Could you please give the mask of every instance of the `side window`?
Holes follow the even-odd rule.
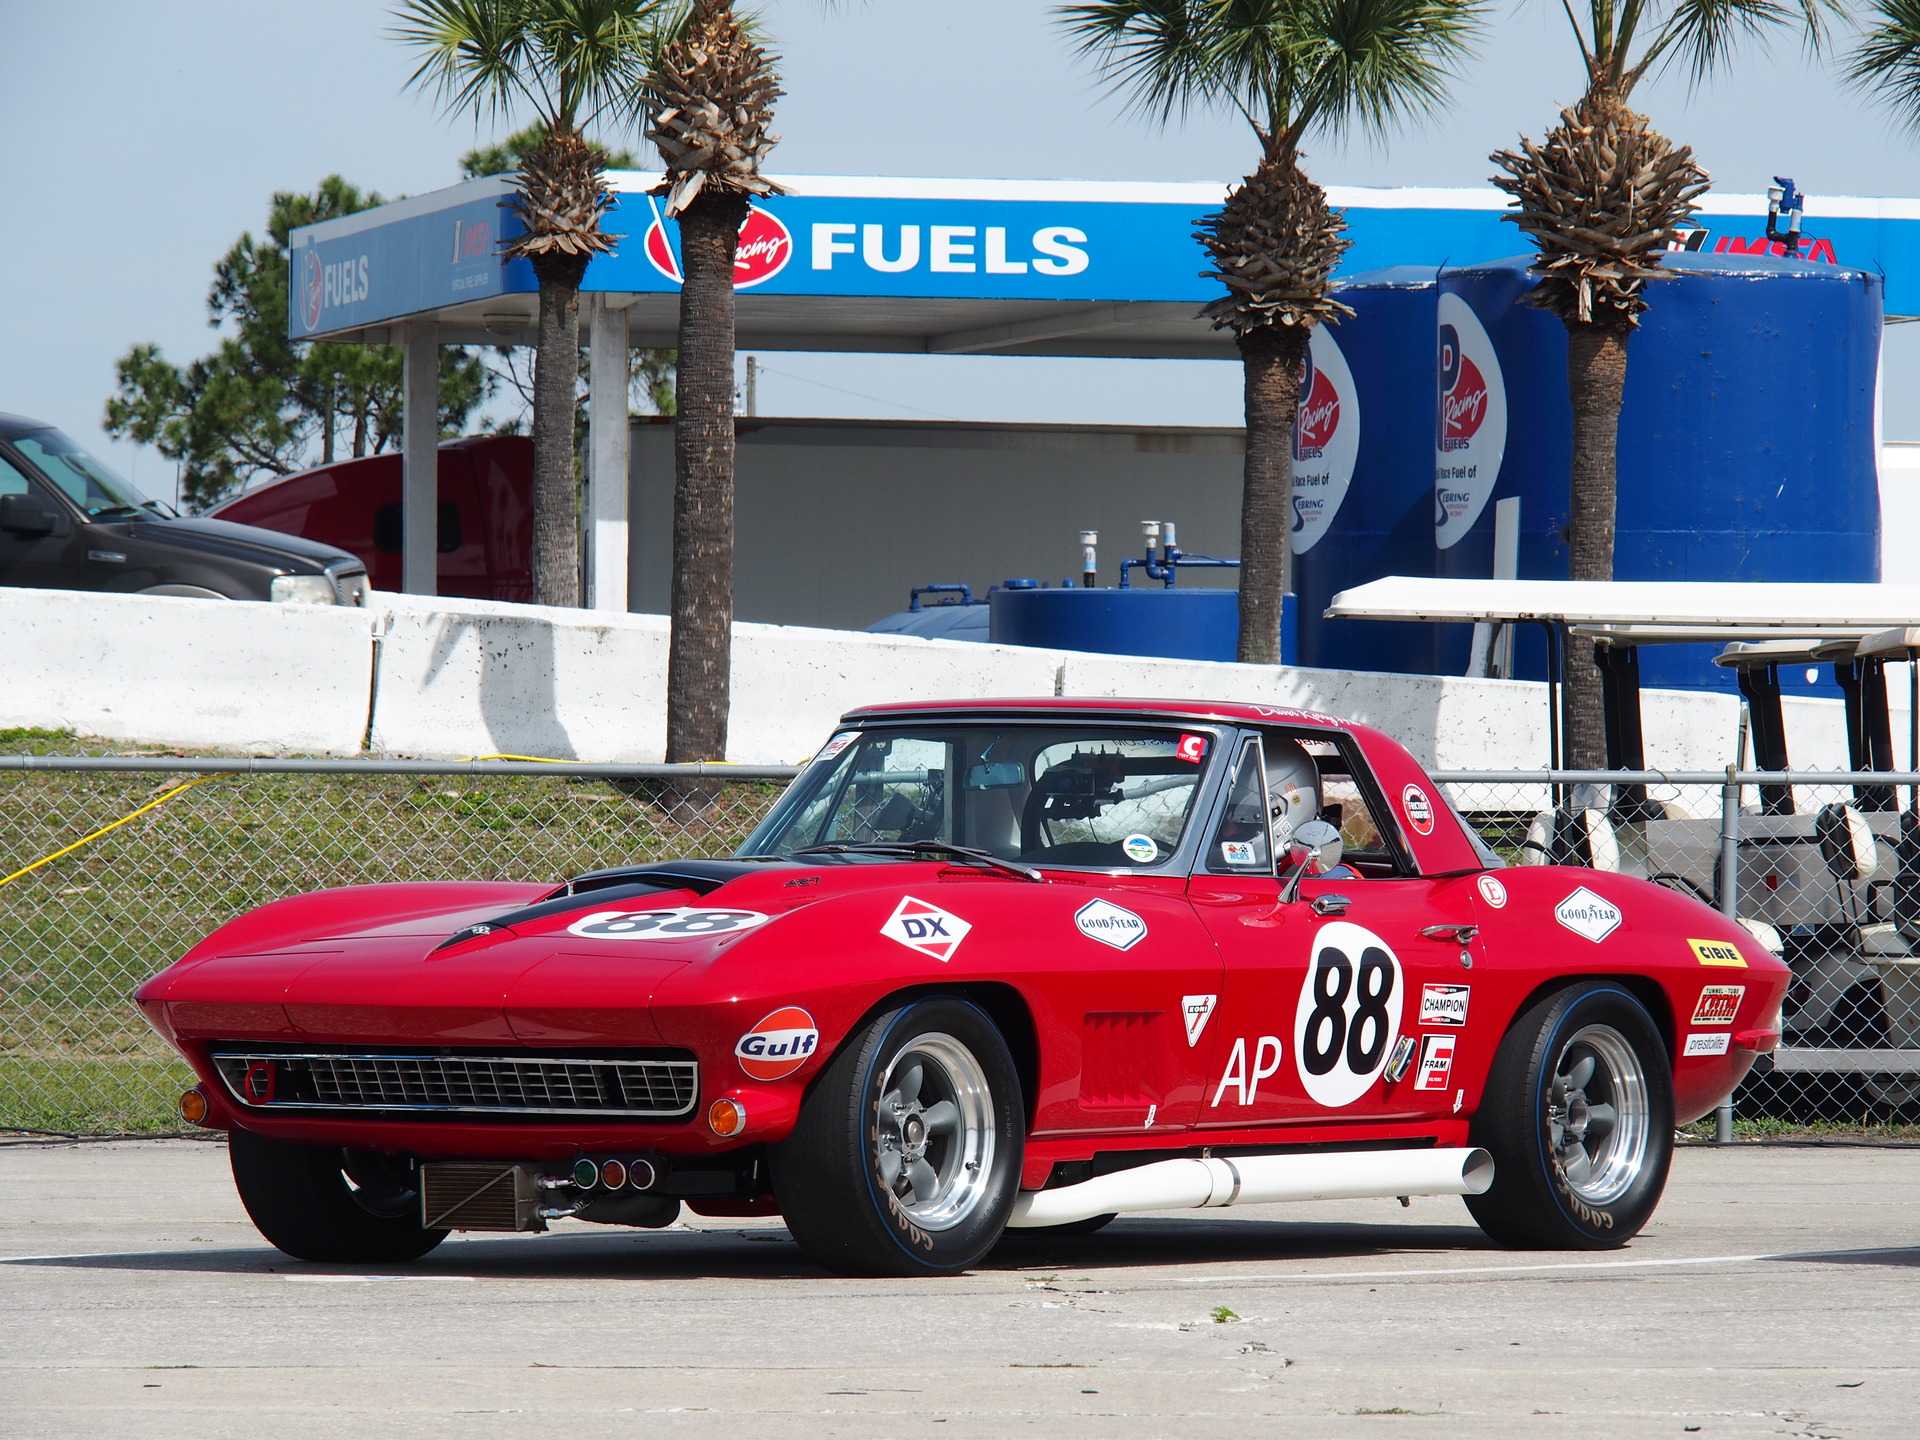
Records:
[[[897,737],[862,741],[857,745],[845,786],[845,799],[815,842],[865,843],[924,840],[953,840],[948,796],[949,744],[922,738]]]
[[[1269,834],[1269,806],[1261,740],[1252,737],[1243,743],[1230,784],[1226,807],[1205,857],[1207,869],[1215,873],[1244,874],[1272,874],[1273,868]]]
[[[1377,788],[1358,762],[1344,753],[1344,747],[1325,741],[1305,741],[1304,746],[1312,753],[1319,771],[1320,791],[1320,817],[1340,829],[1346,862],[1375,875],[1400,874],[1399,859],[1388,836],[1392,833],[1381,821],[1371,797]]]
[[[29,493],[30,487],[27,478],[3,456],[0,456],[0,495]]]

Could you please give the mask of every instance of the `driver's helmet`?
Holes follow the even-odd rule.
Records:
[[[1276,853],[1283,853],[1297,826],[1319,817],[1318,769],[1313,759],[1297,741],[1270,739],[1264,753],[1272,838]]]

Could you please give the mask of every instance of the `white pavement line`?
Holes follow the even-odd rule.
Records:
[[[1394,1270],[1283,1274],[1279,1273],[1196,1277],[1175,1277],[1178,1283],[1207,1284],[1242,1283],[1256,1281],[1298,1281],[1393,1278],[1436,1278],[1457,1275],[1475,1275],[1580,1270],[1600,1270],[1745,1263],[1749,1262],[1793,1259],[1799,1252],[1594,1262],[1565,1262],[1524,1265],[1449,1267],[1426,1270]]]
[[[288,1282],[326,1284],[405,1282],[475,1282],[477,1277],[467,1276],[414,1275],[348,1275],[326,1274],[283,1274],[279,1277]]]

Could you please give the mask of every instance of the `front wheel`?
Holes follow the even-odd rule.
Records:
[[[275,1142],[241,1129],[229,1133],[230,1161],[238,1193],[255,1226],[270,1243],[295,1258],[316,1262],[394,1263],[418,1259],[436,1247],[449,1232],[423,1228],[415,1171],[403,1161],[373,1153]]]
[[[1589,981],[1547,996],[1517,1018],[1499,1046],[1470,1139],[1493,1154],[1495,1180],[1486,1194],[1464,1197],[1476,1222],[1494,1241],[1521,1248],[1598,1249],[1621,1247],[1647,1223],[1663,1191],[1672,1155],[1673,1101],[1667,1049],[1640,1000],[1616,985]]]
[[[882,1014],[852,1036],[809,1091],[793,1133],[772,1152],[772,1184],[793,1237],[819,1264],[840,1274],[943,1275],[961,1272],[989,1252],[1000,1238],[1017,1195],[1024,1140],[1024,1108],[1018,1075],[1006,1044],[987,1014],[958,998],[933,998]]]

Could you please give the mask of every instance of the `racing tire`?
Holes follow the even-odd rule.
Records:
[[[955,1275],[975,1264],[999,1242],[1017,1196],[1024,1148],[1024,1105],[1018,1073],[1004,1039],[986,1013],[963,999],[936,996],[884,1013],[851,1035],[810,1089],[791,1135],[771,1149],[771,1180],[779,1206],[796,1241],[819,1265],[841,1275]]]
[[[449,1231],[421,1226],[417,1197],[410,1205],[367,1158],[332,1147],[286,1144],[236,1129],[229,1134],[229,1156],[237,1191],[254,1225],[272,1245],[296,1259],[318,1262],[355,1263],[396,1263],[419,1259],[437,1246]],[[348,1167],[355,1168],[362,1183],[350,1183]]]
[[[1493,1185],[1485,1194],[1463,1197],[1475,1221],[1496,1243],[1515,1248],[1594,1250],[1622,1247],[1647,1223],[1662,1194],[1672,1157],[1674,1109],[1668,1048],[1639,999],[1614,983],[1584,982],[1546,996],[1515,1019],[1496,1052],[1481,1106],[1470,1127],[1470,1142],[1489,1151],[1495,1162]]]

